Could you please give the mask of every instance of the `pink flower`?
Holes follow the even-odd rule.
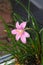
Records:
[[[25,31],[26,22],[22,22],[19,26],[19,22],[17,22],[16,25],[16,29],[14,29],[10,32],[14,35],[16,34],[16,38],[17,42],[19,39],[23,42],[21,43],[26,43],[26,38],[29,38],[30,36],[30,34]]]

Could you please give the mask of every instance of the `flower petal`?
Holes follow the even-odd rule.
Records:
[[[28,38],[29,36],[30,38],[30,34],[25,31],[24,32],[24,36]]]
[[[26,38],[23,34],[21,37],[22,44],[23,42],[25,45],[26,41]]]
[[[17,33],[16,36],[16,40],[18,41],[20,39],[21,35]]]
[[[24,29],[25,27],[27,22],[22,22],[20,25],[20,27]]]
[[[19,26],[19,22],[16,22],[16,28],[18,29],[20,25]]]
[[[10,32],[13,34],[17,34],[16,29],[14,29]]]

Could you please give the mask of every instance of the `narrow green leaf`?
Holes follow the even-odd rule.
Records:
[[[43,29],[40,33],[41,37],[41,65],[43,65]]]
[[[14,0],[24,8],[26,12],[28,12],[27,8],[18,0]]]
[[[32,25],[35,31],[36,30],[38,32],[39,32],[39,28],[35,19],[32,15],[31,17],[32,23]]]
[[[21,16],[19,14],[15,13],[13,14],[17,19],[18,20],[23,21]]]
[[[4,19],[0,16],[0,18],[2,21],[4,25],[7,32],[8,38],[11,38],[11,43],[9,43],[13,45],[13,50],[11,51],[15,50],[14,51],[16,50],[16,45],[17,45],[15,41],[14,36],[12,35],[10,30]],[[7,49],[7,48],[6,47],[6,49]]]

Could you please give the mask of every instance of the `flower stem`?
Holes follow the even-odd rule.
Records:
[[[23,30],[34,30],[31,28],[26,28]]]

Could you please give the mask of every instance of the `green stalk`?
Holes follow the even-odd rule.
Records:
[[[30,20],[30,0],[28,0],[28,23]]]

